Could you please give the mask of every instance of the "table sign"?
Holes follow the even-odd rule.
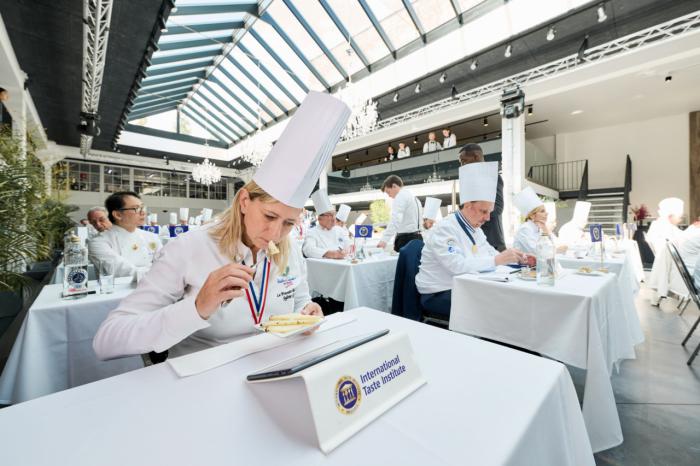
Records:
[[[604,246],[604,242],[602,226],[601,224],[591,224],[590,227],[590,232],[592,244],[597,242],[600,243],[600,254],[601,264],[600,268],[604,270],[604,261],[605,257]]]
[[[160,228],[158,225],[152,226],[154,225],[143,225],[139,227],[139,228],[145,231],[157,234],[159,234]]]
[[[408,336],[404,333],[391,333],[287,377],[254,381],[248,383],[263,385],[252,389],[264,393],[265,399],[284,400],[284,403],[277,403],[274,415],[278,414],[286,419],[294,419],[295,429],[303,429],[311,423],[316,433],[316,439],[321,450],[327,454],[333,450],[427,382],[417,364]]]
[[[169,225],[169,233],[171,238],[177,237],[179,235],[188,231],[189,227],[188,225]]]

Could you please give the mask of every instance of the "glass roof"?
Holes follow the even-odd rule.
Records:
[[[270,125],[282,119],[298,106],[309,90],[330,91],[360,72],[362,76],[377,74],[375,81],[392,74],[396,87],[412,77],[408,74],[393,72],[372,65],[395,59],[397,50],[410,45],[428,43],[426,35],[448,23],[457,21],[459,14],[478,6],[486,0],[177,0],[162,32],[129,115],[130,122],[145,125],[158,121],[153,115],[162,114],[172,115],[177,108],[192,121],[190,127],[229,144],[237,142],[256,130],[259,124]],[[539,0],[512,0],[499,7],[505,9],[510,26],[503,28],[506,34],[529,27],[585,0],[567,0],[559,2],[555,12],[533,7]],[[454,59],[469,55],[468,49],[453,52]],[[422,75],[433,70],[421,68]],[[488,40],[482,35],[478,43]]]

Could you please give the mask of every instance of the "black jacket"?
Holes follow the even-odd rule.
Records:
[[[503,179],[499,173],[497,185],[497,190],[494,208],[488,221],[481,226],[482,230],[486,236],[488,243],[490,244],[499,251],[503,251],[506,248],[505,243],[501,218],[504,206],[503,195]]]

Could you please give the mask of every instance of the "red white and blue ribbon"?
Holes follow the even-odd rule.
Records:
[[[266,304],[266,300],[270,275],[270,263],[267,257],[264,259],[262,275],[259,291],[256,294],[254,282],[250,281],[248,289],[246,289],[246,295],[249,305],[255,326],[261,322]]]

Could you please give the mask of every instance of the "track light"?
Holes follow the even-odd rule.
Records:
[[[488,122],[488,118],[486,117],[484,117],[483,121],[483,125],[484,127],[488,127],[489,123]]]
[[[421,92],[421,84],[419,83],[417,84],[416,85],[414,91],[417,95],[418,94]]]
[[[393,102],[398,102],[399,98],[399,94],[400,93],[396,92],[393,97]]]
[[[417,136],[415,136],[413,142],[413,144],[417,144],[418,143],[418,139]]]
[[[580,46],[577,55],[578,60],[580,61],[584,61],[585,57],[585,53],[589,45],[589,36],[590,35],[586,34],[583,41]]]
[[[533,106],[531,105],[528,109],[528,116],[532,116],[533,114]]]
[[[447,78],[447,74],[444,72],[440,75],[439,79],[439,83],[441,83],[441,84],[445,82]]]
[[[512,53],[512,45],[510,44],[508,44],[505,49],[504,56],[507,58],[511,57]]]
[[[451,95],[452,99],[457,99],[457,90],[455,86],[453,85],[451,89]]]
[[[598,23],[600,23],[604,22],[607,18],[607,14],[606,13],[604,4],[602,4],[597,8]]]
[[[470,69],[473,71],[477,69],[478,65],[478,61],[475,59],[471,62],[470,67]]]
[[[346,155],[345,157],[345,161],[349,161],[349,155]]]
[[[546,35],[546,40],[548,41],[553,41],[556,35],[556,29],[552,26],[551,26],[548,31]]]

